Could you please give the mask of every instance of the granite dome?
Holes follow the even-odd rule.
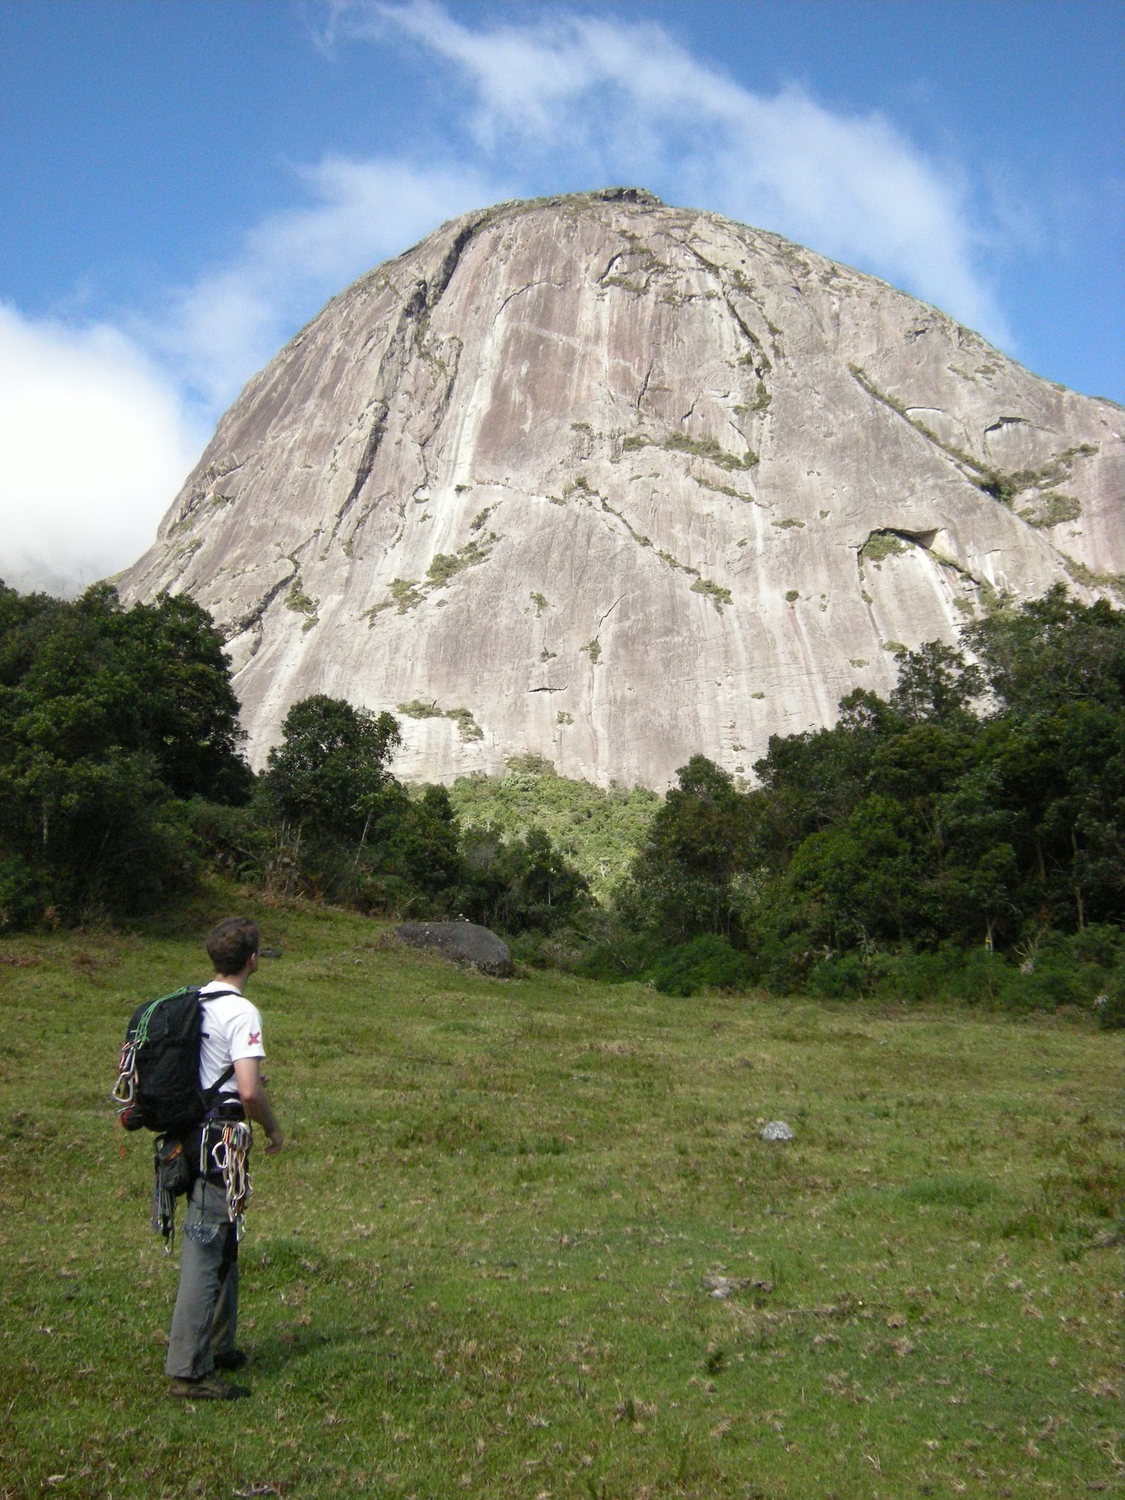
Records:
[[[544,755],[563,775],[663,787],[696,751],[747,778],[770,737],[832,723],[840,697],[857,685],[885,693],[895,680],[894,649],[947,638],[1001,594],[1027,600],[1060,580],[1081,598],[1116,597],[1125,569],[1121,408],[1040,379],[931,306],[776,236],[625,189],[497,206],[461,217],[343,291],[251,382],[230,410],[161,525],[156,543],[118,582],[125,600],[186,591],[210,611],[227,638],[253,762],[261,764],[293,701],[320,692],[399,715],[404,739],[394,770],[406,780],[447,780],[471,770],[499,771],[513,754]]]

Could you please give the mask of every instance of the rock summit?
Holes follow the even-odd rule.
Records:
[[[1125,569],[1121,408],[1039,379],[947,316],[880,281],[712,213],[670,208],[639,189],[620,189],[498,206],[460,217],[343,291],[244,389],[163,521],[155,544],[118,582],[126,601],[185,591],[210,611],[228,641],[253,762],[261,765],[294,701],[321,692],[400,718],[404,742],[393,769],[406,780],[447,780],[471,770],[501,771],[512,755],[537,753],[569,776],[662,788],[697,751],[748,780],[770,737],[833,723],[839,698],[859,685],[885,694],[896,680],[895,650],[945,638],[1003,597],[1035,598],[1060,580],[1080,598],[1117,597]]]

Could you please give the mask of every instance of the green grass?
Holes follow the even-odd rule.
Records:
[[[138,999],[201,976],[196,930],[144,937],[104,934],[8,939],[0,949],[0,1302],[2,1306],[0,1495],[112,1500],[263,1495],[641,1500],[662,1497],[1065,1497],[1112,1490],[1118,1479],[1115,1321],[1122,1295],[1114,1229],[1122,1176],[1118,1114],[1122,1038],[1084,1020],[705,997],[681,999],[546,974],[492,981],[395,946],[373,922],[304,907],[262,909],[264,940],[284,955],[264,962],[253,991],[265,1014],[271,1086],[291,1142],[278,1158],[257,1157],[243,1253],[242,1340],[253,1354],[250,1402],[185,1409],[166,1399],[160,1369],[177,1270],[147,1226],[149,1142],[115,1132],[106,1100],[125,1019]],[[759,1124],[778,1118],[796,1130],[791,1144],[762,1143]]]

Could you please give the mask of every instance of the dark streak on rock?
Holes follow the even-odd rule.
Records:
[[[375,387],[383,393],[376,403],[376,415],[369,432],[353,483],[339,513],[333,531],[334,537],[368,481],[384,436],[393,393],[413,353],[419,350],[429,315],[446,290],[466,248],[488,215],[478,215],[464,225],[453,241],[431,286],[424,280],[419,280],[403,308],[380,365]]]

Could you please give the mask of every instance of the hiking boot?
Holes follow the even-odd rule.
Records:
[[[247,1387],[227,1383],[212,1376],[197,1379],[175,1378],[171,1380],[169,1393],[172,1397],[189,1400],[232,1400],[247,1397],[251,1393]]]
[[[241,1349],[234,1348],[229,1350],[218,1352],[214,1355],[214,1364],[215,1368],[227,1371],[237,1370],[245,1366],[249,1360],[247,1354]]]

